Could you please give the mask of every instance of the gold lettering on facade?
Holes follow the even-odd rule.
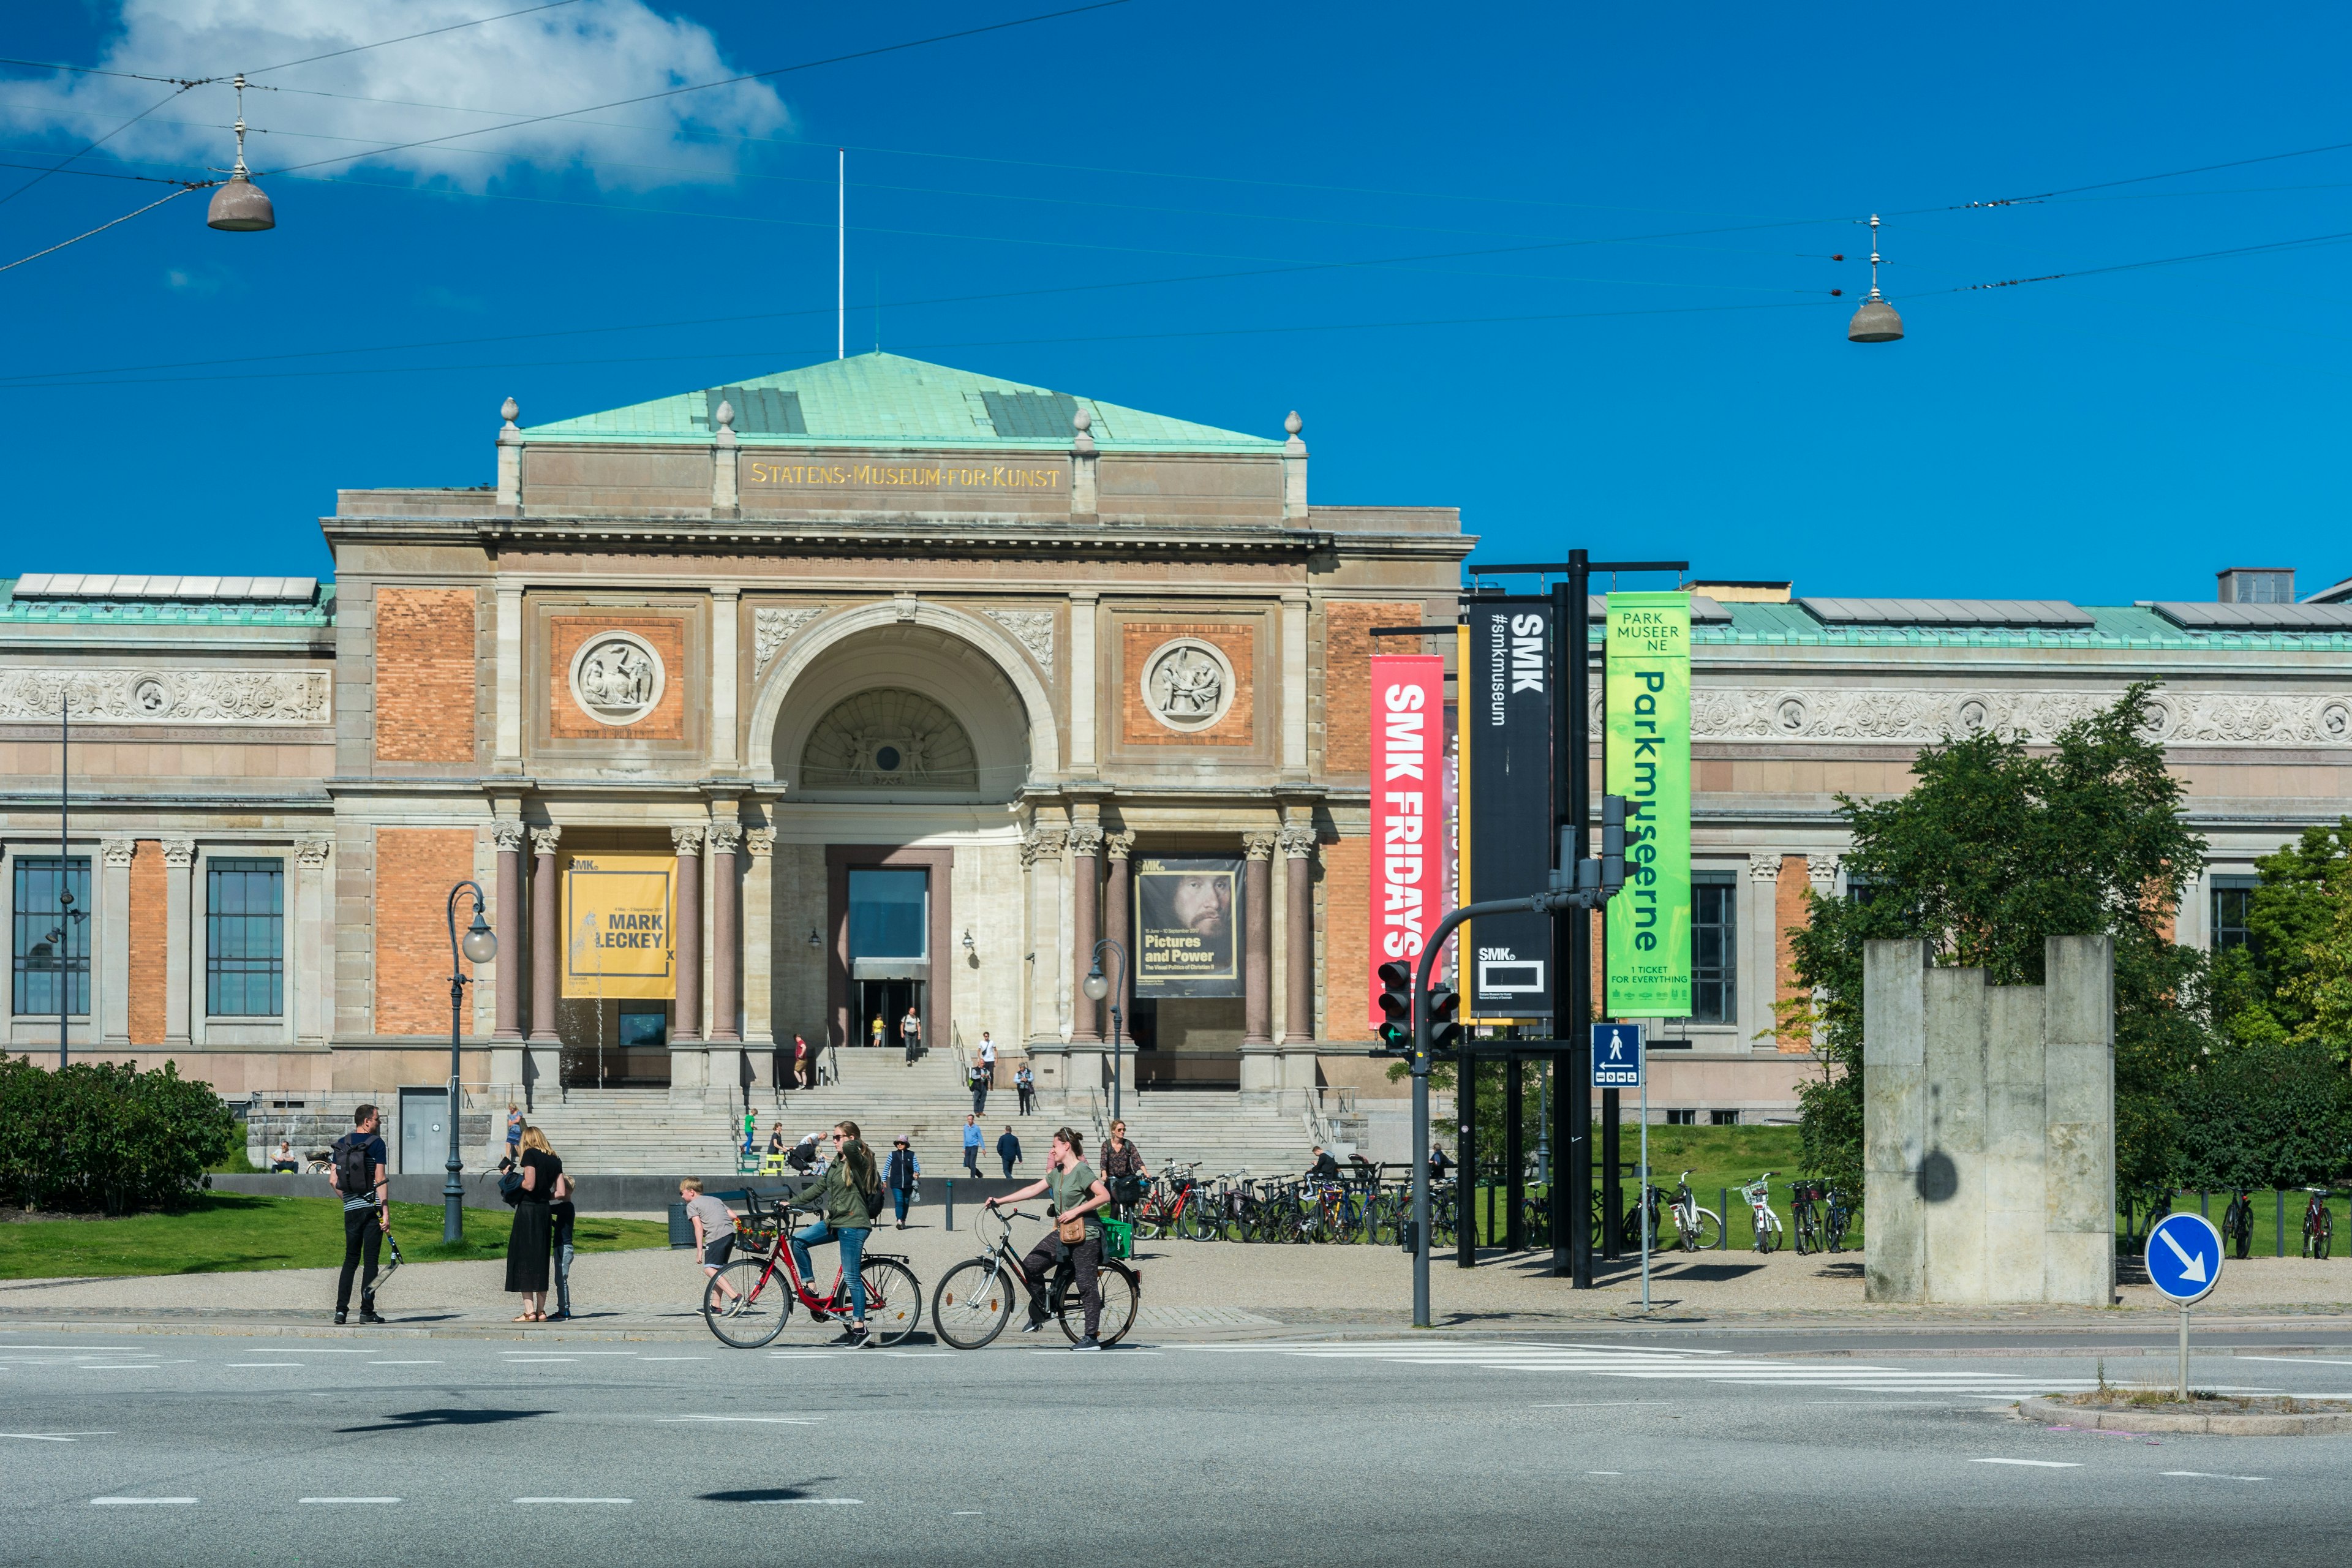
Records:
[[[824,489],[902,488],[943,490],[1008,489],[1060,491],[1066,474],[1059,468],[987,464],[945,464],[801,463],[753,460],[745,465],[745,484],[758,487]]]

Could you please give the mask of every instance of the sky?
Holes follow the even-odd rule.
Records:
[[[1063,9],[1075,0],[818,7],[622,0],[143,0],[6,8],[0,88],[0,265],[153,202],[233,157],[234,91],[43,68],[65,64],[184,79],[249,71],[247,157],[278,210],[272,232],[212,232],[199,191],[0,274],[0,411],[7,431],[0,576],[31,570],[331,575],[317,521],[341,487],[488,484],[501,400],[534,424],[814,363],[835,353],[836,149],[847,148],[847,342],[1267,437],[1301,413],[1316,502],[1458,506],[1484,559],[1687,558],[1696,577],[1792,580],[1799,594],[2134,600],[2211,597],[2221,567],[2294,566],[2303,594],[2352,575],[2346,487],[2352,145],[2343,101],[2352,9],[2058,5],[1601,7],[1133,0],[938,42],[921,41]],[[1873,212],[1903,342],[1850,344],[1844,323],[1868,286]]]

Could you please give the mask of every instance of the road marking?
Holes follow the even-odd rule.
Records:
[[[2233,1359],[2274,1363],[2284,1363],[2298,1364],[2326,1364],[2344,1366],[2352,1366],[2352,1360],[2296,1356],[2292,1357],[2249,1355],[2240,1354]]]
[[[573,1362],[578,1358],[563,1356],[547,1356],[527,1359],[511,1357],[508,1358],[507,1364],[547,1364]]]
[[[280,1368],[299,1368],[310,1363],[219,1363],[226,1367],[240,1369]]]
[[[268,1347],[269,1353],[305,1354],[377,1354],[381,1352],[370,1349],[355,1347]]]
[[[365,1504],[372,1505],[397,1504],[404,1500],[398,1497],[305,1497],[299,1500],[299,1503],[323,1505]]]
[[[753,1506],[784,1505],[864,1506],[863,1500],[844,1498],[746,1499]]]
[[[100,1371],[127,1370],[160,1370],[159,1366],[152,1363],[82,1364],[77,1370]]]
[[[388,1360],[373,1362],[369,1364],[380,1366],[405,1366],[436,1364],[446,1364],[441,1360]]]
[[[2059,1468],[2083,1468],[2079,1462],[2054,1461],[2001,1458],[1979,1458],[1971,1462],[2018,1467]]]
[[[91,1506],[184,1506],[195,1504],[199,1500],[192,1497],[96,1497],[90,1500]]]
[[[533,1496],[514,1498],[511,1501],[517,1505],[552,1504],[588,1505],[630,1505],[635,1501],[630,1498]]]
[[[1591,1476],[1622,1476],[1623,1472],[1610,1470],[1588,1470],[1582,1473]]]
[[[950,1517],[981,1517],[984,1515],[984,1510],[953,1510]]]
[[[88,1436],[116,1435],[110,1431],[94,1431],[57,1434],[0,1433],[0,1438],[59,1442],[72,1442]]]
[[[664,1424],[694,1422],[814,1425],[821,1423],[819,1418],[716,1415],[698,1415],[659,1418]]]
[[[677,1357],[646,1357],[641,1359],[649,1362],[703,1362],[713,1358],[706,1356],[678,1356]]]
[[[558,1356],[563,1359],[572,1359],[588,1356],[609,1356],[630,1357],[639,1356],[640,1352],[626,1351],[593,1351],[566,1347],[564,1351],[549,1352],[499,1352],[509,1357]]]
[[[2161,1472],[2162,1476],[2195,1479],[2216,1479],[2252,1482],[2265,1481],[2272,1478],[2253,1476],[2240,1476],[2213,1473],[2177,1470]]]

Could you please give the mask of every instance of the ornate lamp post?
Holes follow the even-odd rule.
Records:
[[[1104,938],[1094,944],[1091,971],[1083,982],[1084,994],[1091,1000],[1099,1001],[1110,997],[1111,1039],[1113,1059],[1112,1121],[1118,1121],[1121,1114],[1120,1026],[1122,1016],[1120,998],[1127,955],[1122,946],[1114,940]],[[1102,965],[1102,953],[1107,948],[1115,955],[1116,963],[1111,974],[1106,977]]]
[[[449,1141],[445,1189],[445,1244],[462,1240],[461,1115],[460,1050],[464,989],[468,981],[462,965],[465,961],[478,965],[496,957],[498,941],[483,917],[487,900],[478,884],[468,879],[452,887],[446,910],[453,965],[450,984],[452,1028],[448,1102]],[[461,940],[455,922],[455,908],[461,893],[471,894],[473,920]]]

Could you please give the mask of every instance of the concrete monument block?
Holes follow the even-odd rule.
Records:
[[[1874,941],[1865,949],[1865,1164],[1866,1296],[1871,1300],[1939,1303],[2063,1302],[2108,1305],[2114,1280],[2113,951],[2107,937],[2050,938],[2044,986],[1990,987],[1981,970],[1932,967],[1923,942]]]

